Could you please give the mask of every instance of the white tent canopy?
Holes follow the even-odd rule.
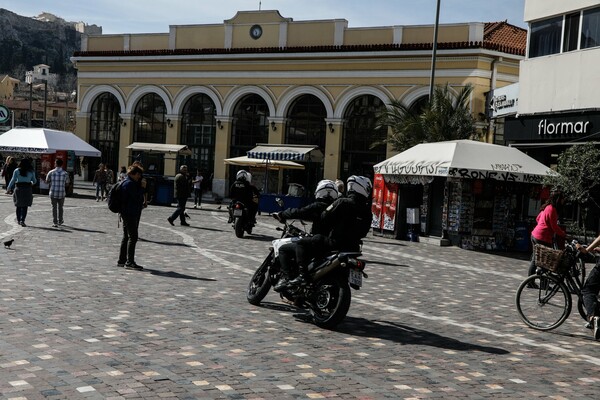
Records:
[[[246,156],[224,159],[224,163],[226,164],[249,167],[256,168],[268,168],[269,170],[290,169],[302,169],[306,168],[302,165],[291,161],[274,160],[262,159],[253,159]]]
[[[515,148],[491,144],[470,140],[455,140],[450,141],[420,144],[379,163],[374,166],[375,173],[387,175],[432,176],[481,179],[492,179],[506,181],[540,183],[543,177],[556,174],[553,170],[519,150]]]
[[[0,153],[10,153],[41,154],[54,153],[61,150],[74,151],[77,156],[101,157],[101,152],[71,132],[61,131],[43,128],[14,128],[0,135]]]
[[[319,162],[323,160],[323,155],[318,146],[312,145],[271,144],[260,144],[246,153],[249,158],[260,159],[298,161],[308,161]]]

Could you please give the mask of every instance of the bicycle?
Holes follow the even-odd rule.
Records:
[[[587,323],[587,315],[583,305],[581,290],[586,277],[585,262],[591,261],[587,256],[576,249],[577,240],[565,245],[565,249],[561,251],[538,245],[534,247],[537,269],[536,274],[529,276],[522,282],[517,290],[515,301],[520,318],[530,327],[537,330],[548,331],[559,327],[570,315],[572,308],[572,294],[576,295],[578,300],[577,307],[580,315]]]

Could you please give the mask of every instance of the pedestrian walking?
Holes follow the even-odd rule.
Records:
[[[202,195],[203,179],[204,179],[200,169],[198,169],[196,173],[196,175],[193,181],[192,181],[194,192],[194,208],[202,207],[201,206]]]
[[[111,185],[117,182],[115,180],[115,175],[113,170],[109,166],[105,164],[106,178],[107,176],[106,181],[107,186],[106,189],[106,193],[108,193],[108,191]]]
[[[174,183],[174,195],[177,201],[177,207],[173,214],[168,218],[168,222],[173,226],[175,219],[180,218],[180,224],[183,226],[189,226],[185,219],[185,208],[187,200],[190,195],[190,187],[189,182],[187,177],[188,173],[188,169],[186,165],[182,165],[180,168],[180,172],[176,175]]]
[[[6,193],[9,194],[9,190],[8,187],[10,180],[11,180],[15,170],[17,167],[16,159],[10,156],[8,156],[4,165],[2,172],[2,176],[4,177],[5,181],[5,185]]]
[[[120,212],[123,228],[123,233],[117,265],[129,269],[140,270],[144,268],[135,262],[135,250],[138,239],[138,231],[142,210],[145,206],[143,189],[141,185],[143,170],[140,166],[133,165],[128,168],[127,177],[123,182],[119,192]]]
[[[532,248],[537,244],[549,247],[553,247],[554,236],[558,236],[557,243],[564,240],[566,233],[558,224],[559,213],[558,208],[562,206],[565,200],[563,195],[558,189],[553,189],[550,194],[550,197],[544,202],[536,219],[537,224],[531,233]],[[535,250],[531,258],[528,275],[533,275],[536,273],[535,256]]]
[[[53,223],[52,227],[58,227],[59,225],[63,225],[64,221],[63,216],[63,208],[66,195],[66,187],[69,183],[69,174],[63,170],[63,159],[55,159],[55,168],[48,172],[45,179],[46,183],[50,185],[49,192],[52,208]]]
[[[96,201],[98,202],[105,199],[106,189],[107,176],[104,164],[100,163],[98,168],[95,172],[93,179],[93,183],[96,187]]]
[[[13,192],[13,201],[16,208],[16,212],[17,222],[24,227],[26,226],[25,221],[28,209],[32,205],[33,197],[32,188],[37,182],[31,163],[29,159],[22,159],[15,170],[8,186],[9,190]]]

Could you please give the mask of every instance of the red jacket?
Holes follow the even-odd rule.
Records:
[[[553,243],[553,235],[556,234],[556,235],[564,238],[566,236],[566,232],[558,226],[558,214],[555,208],[549,203],[539,214],[536,219],[537,224],[531,234],[532,236],[541,241],[549,243]]]

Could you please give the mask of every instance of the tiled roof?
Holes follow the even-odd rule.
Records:
[[[514,54],[525,54],[527,35],[527,30],[507,23],[507,21],[501,21],[499,22],[489,22],[485,24],[484,31],[484,43],[494,44],[503,48],[513,49],[520,52]]]

